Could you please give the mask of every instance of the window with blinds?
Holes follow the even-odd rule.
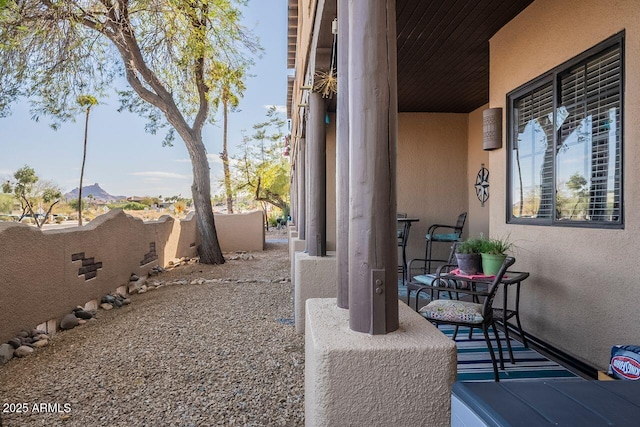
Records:
[[[509,127],[508,221],[514,223],[605,226],[622,226],[622,67],[623,35],[617,36],[508,95]]]

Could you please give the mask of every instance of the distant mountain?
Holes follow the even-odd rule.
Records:
[[[83,186],[82,193],[83,199],[92,194],[94,201],[116,201],[126,199],[126,196],[114,196],[108,193],[103,189],[102,189],[98,183],[88,186]],[[75,188],[69,192],[64,195],[65,199],[69,200],[78,198],[79,189]]]

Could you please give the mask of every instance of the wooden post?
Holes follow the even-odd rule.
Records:
[[[326,103],[320,93],[312,92],[309,96],[309,115],[307,132],[308,148],[309,191],[307,195],[309,200],[309,209],[307,213],[307,225],[306,248],[309,256],[326,256],[326,128],[325,119],[327,110]]]
[[[305,240],[306,236],[306,146],[306,142],[304,137],[299,140],[298,163],[297,161],[298,166],[297,170],[298,176],[298,218],[296,223],[298,234],[298,238],[301,240]]]
[[[349,27],[348,16],[349,5],[347,0],[338,0],[338,26],[337,73],[338,77],[337,102],[336,155],[336,200],[337,234],[336,249],[338,277],[337,304],[339,308],[349,308],[349,260],[348,256],[349,242],[349,120],[348,75],[348,31]]]
[[[399,326],[398,301],[396,214],[397,103],[396,13],[395,0],[350,0],[349,5],[349,79],[350,207],[349,242],[349,303],[350,325],[352,330],[374,334],[382,334],[396,330]]]

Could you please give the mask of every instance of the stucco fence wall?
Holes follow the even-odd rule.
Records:
[[[52,319],[59,319],[77,306],[101,297],[128,283],[132,272],[143,277],[155,266],[164,266],[173,259],[196,256],[199,242],[195,218],[192,214],[184,220],[177,221],[166,215],[157,221],[147,222],[130,217],[120,210],[113,210],[81,228],[42,231],[24,224],[0,223],[0,343],[5,342],[24,329],[28,330]],[[216,227],[223,252],[243,250],[248,251],[264,250],[263,216],[261,212],[237,215],[216,215]]]

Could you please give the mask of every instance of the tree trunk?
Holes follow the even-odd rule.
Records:
[[[218,241],[211,201],[210,196],[210,170],[205,148],[200,136],[192,136],[190,140],[185,139],[185,144],[190,154],[194,178],[192,186],[192,194],[196,215],[197,224],[201,239],[201,243],[198,249],[201,264],[223,264],[225,261]]]
[[[223,101],[223,147],[222,156],[224,176],[224,181],[226,193],[227,209],[229,214],[235,213],[233,211],[233,200],[231,186],[231,180],[229,167],[228,148],[228,102],[225,98]]]
[[[87,144],[88,130],[88,126],[90,111],[90,106],[86,109],[85,127],[84,138],[83,153],[83,157],[81,169],[81,173],[79,186],[78,199],[78,226],[83,226],[82,213],[82,192],[83,180],[86,158]]]

